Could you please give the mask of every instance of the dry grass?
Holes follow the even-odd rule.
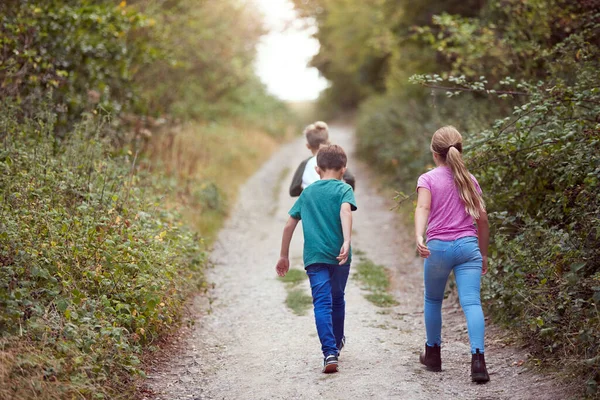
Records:
[[[44,350],[24,341],[10,341],[2,339],[0,343],[0,399],[22,399],[51,400],[82,399],[89,398],[89,392],[95,392],[96,398],[118,398],[118,393],[112,391],[109,386],[105,386],[106,392],[97,392],[99,386],[90,384],[90,377],[83,376],[76,381],[66,382],[57,379],[55,374],[58,369],[70,369],[70,365],[57,359],[50,359]]]
[[[146,150],[153,169],[159,168],[176,181],[173,192],[168,198],[169,205],[178,208],[190,223],[206,241],[211,242],[220,228],[230,206],[235,202],[239,188],[273,152],[278,147],[278,140],[264,132],[237,124],[200,124],[196,123],[183,126],[152,138]],[[213,184],[218,190],[218,198],[214,199],[217,206],[210,207],[197,199],[197,194]]]

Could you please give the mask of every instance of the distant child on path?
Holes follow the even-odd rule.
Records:
[[[425,353],[421,354],[420,362],[433,371],[441,371],[441,356],[440,352],[442,320],[441,308],[446,284],[450,272],[454,271],[460,303],[466,317],[472,357],[471,364],[471,380],[478,383],[489,382],[484,356],[484,335],[485,325],[480,296],[480,283],[481,275],[486,273],[488,265],[487,254],[489,239],[489,225],[481,190],[476,179],[469,173],[462,159],[462,135],[453,127],[447,126],[439,129],[434,133],[430,148],[437,168],[420,176],[417,186],[418,198],[415,214],[415,231],[417,250],[421,257],[425,258],[424,267],[425,298],[424,311],[427,341],[425,347]],[[427,242],[425,245],[423,235],[427,224]]]
[[[321,146],[329,144],[329,135],[327,123],[318,121],[305,128],[304,132],[307,142],[306,147],[312,152],[312,156],[304,160],[298,167],[293,177],[289,192],[292,197],[300,196],[301,192],[308,186],[314,182],[320,179],[315,169],[316,165],[316,154]],[[343,181],[349,184],[354,191],[355,185],[355,178],[347,169],[343,176]]]
[[[344,292],[349,273],[351,258],[352,211],[357,209],[352,188],[341,180],[346,168],[347,157],[343,149],[336,145],[327,145],[318,150],[316,171],[320,178],[304,190],[289,212],[290,216],[283,231],[280,258],[276,266],[276,271],[279,276],[285,276],[289,269],[289,247],[295,229],[299,221],[303,220],[304,246],[303,256],[305,269],[310,281],[314,308],[316,326],[324,358],[323,373],[338,372],[338,355],[345,342],[344,333],[345,307]]]

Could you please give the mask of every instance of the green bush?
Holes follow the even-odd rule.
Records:
[[[176,324],[186,297],[202,285],[202,270],[207,263],[198,238],[183,227],[178,215],[166,210],[156,189],[147,185],[145,174],[136,170],[136,156],[113,149],[101,139],[102,125],[90,118],[76,126],[67,139],[60,141],[53,135],[55,115],[47,112],[18,122],[10,111],[14,106],[5,105],[0,121],[2,148],[0,152],[0,311],[0,348],[5,356],[0,377],[0,398],[69,398],[75,395],[87,398],[130,398],[133,387],[129,381],[140,373],[138,356],[143,346],[153,342]]]
[[[135,71],[149,62],[156,54],[147,41],[138,40],[136,34],[150,24],[147,18],[129,7],[119,6],[117,2],[105,0],[92,2],[68,0],[54,1],[32,1],[8,0],[0,3],[0,40],[3,50],[0,54],[0,97],[11,97],[19,102],[21,112],[31,115],[36,114],[39,98],[52,92],[59,125],[69,125],[77,121],[82,112],[99,107],[113,114],[130,109],[138,99],[132,82]]]
[[[537,351],[551,357],[568,357],[563,361],[587,372],[590,393],[594,392],[600,377],[600,240],[600,129],[596,119],[600,112],[600,81],[596,73],[599,63],[591,58],[579,66],[573,85],[559,81],[531,88],[529,102],[516,109],[510,121],[503,121],[502,128],[482,132],[472,144],[475,150],[472,165],[486,191],[492,223],[496,228],[495,241],[489,277],[485,286],[485,298],[496,319],[509,323],[529,338]],[[593,58],[600,55],[596,48]]]

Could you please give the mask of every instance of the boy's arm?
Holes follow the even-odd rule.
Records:
[[[420,256],[424,258],[428,258],[431,253],[424,242],[424,235],[430,211],[431,199],[431,192],[427,189],[419,186],[418,191],[418,195],[417,206],[415,212],[415,236],[417,244],[417,250]]]
[[[303,175],[308,159],[300,164],[294,174],[292,180],[289,190],[290,197],[299,197],[303,189],[302,188],[302,179]]]
[[[349,256],[351,239],[352,225],[352,214],[351,207],[350,203],[342,203],[340,211],[340,216],[342,227],[343,237],[344,241],[342,247],[341,247],[339,256],[337,258],[339,261],[339,265],[344,265],[347,261]]]
[[[347,169],[344,174],[343,177],[344,182],[348,184],[352,187],[353,190],[355,190],[355,178],[353,174]]]
[[[277,263],[276,267],[276,271],[278,275],[282,277],[285,276],[289,269],[289,249],[292,237],[299,220],[292,217],[289,217],[288,221],[287,221],[283,231],[281,247],[280,258]]]

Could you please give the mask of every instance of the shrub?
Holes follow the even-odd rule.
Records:
[[[144,345],[151,343],[176,324],[187,295],[202,285],[202,273],[206,260],[198,238],[183,227],[178,216],[164,208],[159,193],[146,184],[145,173],[136,170],[136,156],[110,148],[101,137],[102,125],[91,117],[77,126],[67,139],[60,142],[53,135],[54,113],[45,113],[18,122],[9,111],[0,116],[2,147],[0,154],[0,310],[0,348],[4,374],[0,372],[0,398],[69,398],[75,395],[90,398],[130,398],[132,386],[128,384],[135,375],[142,374],[137,356]],[[4,110],[15,109],[5,105]]]
[[[134,33],[144,29],[150,22],[146,17],[122,3],[104,0],[95,2],[66,0],[46,2],[36,1],[6,0],[0,3],[0,26],[2,49],[0,56],[0,97],[12,97],[19,102],[21,111],[33,116],[37,111],[38,99],[47,93],[53,93],[59,124],[66,125],[77,121],[81,112],[99,107],[115,115],[132,107],[137,99],[132,83],[135,70],[150,61],[155,53],[146,41],[138,40]]]

